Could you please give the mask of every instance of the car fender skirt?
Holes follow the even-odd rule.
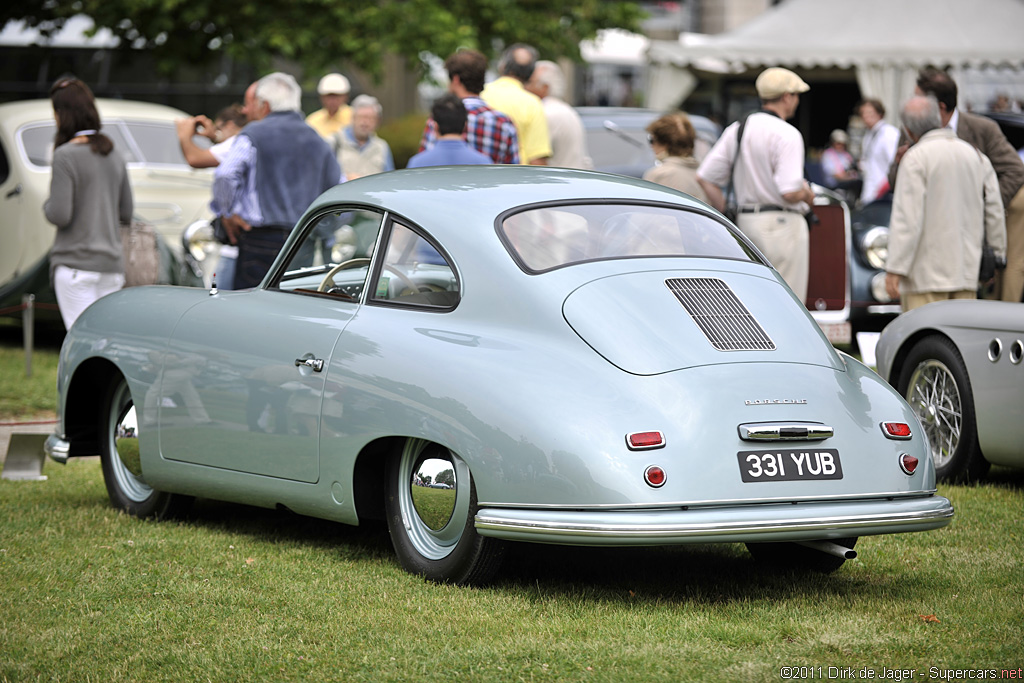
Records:
[[[931,495],[918,498],[700,508],[614,511],[591,511],[544,509],[482,508],[476,514],[475,527],[479,534],[508,540],[590,546],[634,546],[724,542],[755,542],[794,541],[932,530],[949,524],[955,511],[945,497]]]

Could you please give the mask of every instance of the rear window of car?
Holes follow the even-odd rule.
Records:
[[[746,244],[723,224],[704,214],[679,208],[661,206],[608,203],[549,206],[530,209],[506,216],[499,226],[507,247],[528,271],[541,272],[586,261],[647,257],[706,257],[753,261],[760,261]]]

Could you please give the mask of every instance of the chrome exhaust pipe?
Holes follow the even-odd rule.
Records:
[[[828,541],[814,540],[812,541],[797,541],[798,544],[847,560],[851,560],[857,558],[857,552],[853,549]]]

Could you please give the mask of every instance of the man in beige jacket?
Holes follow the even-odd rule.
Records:
[[[901,116],[906,132],[915,143],[904,155],[899,167],[890,226],[886,287],[892,298],[900,297],[904,312],[940,299],[976,299],[983,238],[987,240],[998,257],[1005,257],[1006,233],[1004,214],[997,178],[991,162],[969,143],[959,139],[953,131],[942,127],[938,104],[933,97],[915,96],[905,104]]]

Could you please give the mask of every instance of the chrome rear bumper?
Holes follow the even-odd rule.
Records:
[[[572,545],[611,546],[672,545],[693,543],[794,541],[862,536],[936,529],[949,524],[954,514],[953,506],[943,496],[931,496],[905,499],[759,505],[644,511],[574,511],[483,508],[476,514],[475,527],[480,535],[512,540]]]

